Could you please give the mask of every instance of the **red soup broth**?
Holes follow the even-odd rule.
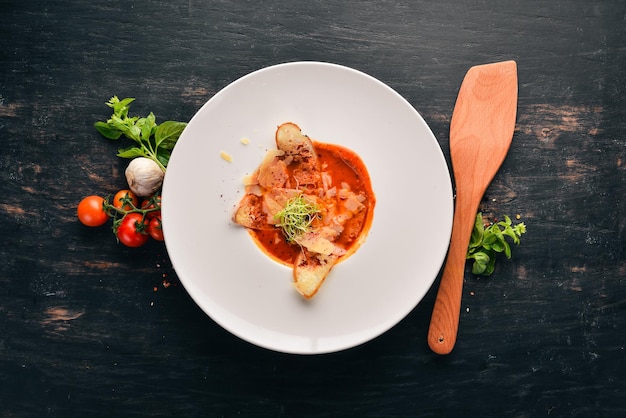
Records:
[[[350,189],[357,194],[363,194],[366,198],[363,203],[366,207],[347,222],[344,226],[344,231],[335,243],[346,249],[347,253],[341,257],[339,262],[355,252],[365,239],[370,228],[373,217],[375,202],[375,197],[368,172],[361,158],[350,149],[334,144],[323,143],[314,141],[314,144],[322,170],[331,176],[333,185],[339,185],[345,182],[349,185]],[[296,244],[291,244],[287,242],[280,228],[276,228],[272,230],[248,230],[257,245],[270,257],[278,262],[293,268],[294,261],[302,249]]]

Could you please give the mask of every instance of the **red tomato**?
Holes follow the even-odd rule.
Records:
[[[79,204],[77,210],[77,215],[80,222],[87,226],[94,227],[101,226],[107,221],[109,217],[105,211],[104,212],[103,203],[104,199],[102,197],[93,195],[84,198]]]
[[[115,195],[113,199],[113,205],[117,208],[124,210],[132,210],[131,202],[137,208],[139,201],[138,197],[130,190],[124,189],[119,191]]]
[[[148,227],[148,231],[151,237],[156,240],[159,241],[163,241],[164,239],[162,227],[162,223],[160,217],[155,217],[150,220]]]
[[[117,237],[121,243],[129,247],[139,247],[145,244],[149,237],[146,230],[147,226],[147,221],[143,220],[143,216],[138,213],[131,213],[126,215],[125,215],[117,229]]]
[[[162,196],[158,195],[147,199],[142,200],[141,209],[153,209],[158,206],[160,209],[161,201],[161,197]],[[147,211],[146,216],[150,219],[161,216],[161,211],[159,210],[153,210],[155,211],[148,212]],[[151,201],[156,201],[157,205],[156,205]]]

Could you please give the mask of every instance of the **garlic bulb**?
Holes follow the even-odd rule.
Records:
[[[160,188],[162,184],[164,176],[164,173],[156,162],[146,157],[138,157],[131,161],[125,171],[126,179],[131,190],[138,196],[150,196]]]

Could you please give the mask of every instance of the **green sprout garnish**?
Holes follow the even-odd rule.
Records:
[[[484,226],[481,213],[477,213],[466,257],[466,259],[473,259],[472,270],[472,274],[487,276],[491,275],[494,271],[496,258],[496,253],[504,253],[507,258],[511,259],[511,249],[510,245],[505,238],[507,237],[519,246],[521,235],[526,232],[526,225],[522,222],[518,223],[514,225],[509,217],[505,215],[504,220],[493,224],[487,227]]]
[[[296,242],[301,235],[308,232],[313,221],[317,216],[319,212],[318,206],[308,200],[301,194],[289,200],[288,200],[283,209],[273,217],[278,221],[277,226],[281,228],[288,243]]]

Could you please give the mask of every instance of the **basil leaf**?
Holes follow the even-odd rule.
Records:
[[[475,260],[480,263],[485,264],[489,262],[490,261],[490,257],[487,253],[483,252],[477,252],[474,256]]]
[[[484,225],[482,221],[482,214],[478,213],[476,217],[474,227],[472,231],[470,241],[470,245],[469,243],[470,248],[474,248],[479,246],[483,239],[484,229]]]
[[[123,134],[120,130],[104,122],[98,121],[93,125],[100,134],[109,139],[117,140]]]
[[[510,245],[505,241],[503,241],[504,248],[504,252],[507,258],[510,259],[512,254],[511,251]]]
[[[474,262],[472,266],[472,274],[477,275],[482,275],[486,268],[486,265],[478,263],[479,262]]]
[[[495,269],[495,259],[496,261],[495,254],[489,261],[487,264],[485,269],[482,275],[486,276],[490,276],[493,272]]]
[[[482,243],[483,246],[488,245],[490,245],[497,241],[498,237],[497,237],[496,233],[491,230],[490,230],[485,233]]]
[[[126,122],[115,115],[112,115],[111,119],[108,120],[108,124],[113,128],[118,130],[127,137],[132,139],[130,132],[130,127]]]
[[[511,237],[511,238],[515,244],[519,244],[519,239],[517,235],[514,230],[510,227],[508,227],[508,228],[501,232],[505,235]]]
[[[154,133],[155,141],[157,148],[162,148],[172,150],[176,142],[187,125],[188,124],[184,122],[170,121],[166,121],[158,125]]]
[[[123,158],[133,158],[145,156],[145,155],[144,151],[140,148],[139,148],[132,146],[131,147],[124,149],[122,149],[118,150],[118,152],[117,156]]]
[[[129,104],[135,100],[135,98],[126,98],[113,104],[113,109],[115,114],[122,118],[123,118],[127,117],[129,109]]]
[[[492,249],[496,252],[502,252],[505,248],[506,242],[504,241],[497,240],[491,245],[491,249]]]
[[[157,158],[161,164],[165,167],[167,167],[171,154],[170,150],[160,148],[158,154],[157,153]]]
[[[472,267],[472,273],[476,275],[480,275],[484,273],[491,259],[485,252],[479,252],[475,254],[475,260]]]
[[[141,138],[145,141],[149,141],[156,127],[155,116],[151,111],[150,113],[146,118],[142,118],[137,121],[136,125],[140,127],[141,131]]]

